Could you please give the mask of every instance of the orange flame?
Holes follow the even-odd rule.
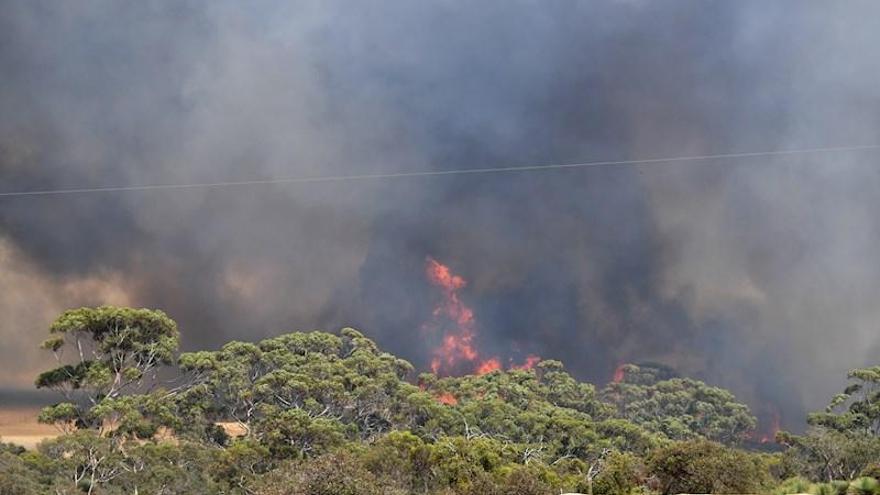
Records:
[[[453,406],[458,404],[458,401],[456,397],[450,393],[444,392],[436,397],[438,402],[442,404],[447,405]]]
[[[509,369],[514,370],[531,370],[537,363],[541,361],[541,357],[531,354],[533,355],[528,355],[523,363],[519,365],[515,364],[511,365]]]
[[[458,291],[466,286],[467,282],[460,276],[453,274],[447,266],[428,256],[426,266],[426,273],[429,283],[441,289],[443,296],[441,303],[434,309],[433,314],[435,319],[444,319],[453,323],[454,327],[443,336],[440,346],[434,350],[431,368],[434,373],[448,372],[454,369],[462,362],[474,362],[478,360],[479,354],[474,344],[475,332],[475,321],[473,311],[461,301]]]
[[[478,365],[475,371],[476,375],[483,375],[501,369],[500,361],[496,358],[493,357],[482,362]]]
[[[445,330],[440,343],[433,351],[431,369],[435,374],[448,373],[461,370],[464,363],[470,364],[474,373],[481,375],[502,369],[501,360],[497,357],[482,359],[475,343],[476,333],[476,322],[473,310],[462,301],[458,292],[467,286],[467,281],[462,277],[452,272],[449,267],[428,256],[425,271],[429,282],[440,289],[443,297],[433,311],[434,322],[425,326],[430,329],[441,329]],[[523,365],[511,365],[510,369],[530,369],[541,359],[537,356],[529,355]],[[452,328],[447,324],[452,323]]]
[[[626,363],[620,363],[616,368],[613,374],[612,381],[614,383],[618,383],[622,382],[625,377],[625,372],[624,368]]]
[[[771,416],[771,423],[769,429],[760,437],[759,442],[763,444],[773,442],[775,441],[776,435],[780,430],[780,415],[778,410],[773,409]]]

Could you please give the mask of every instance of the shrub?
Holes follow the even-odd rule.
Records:
[[[868,477],[860,477],[850,483],[848,493],[855,495],[875,495],[880,493],[880,484],[876,479]]]
[[[860,477],[868,477],[880,480],[880,462],[876,462],[868,466],[860,473]]]
[[[263,478],[256,487],[256,493],[263,495],[378,495],[382,493],[375,477],[368,471],[350,454],[336,453],[322,456],[306,462],[292,462],[284,465]]]
[[[633,455],[624,453],[614,452],[607,457],[604,468],[593,483],[593,491],[595,495],[629,495],[641,482],[643,468],[640,464],[640,460]]]
[[[550,486],[540,479],[537,473],[525,467],[514,469],[507,477],[502,484],[499,495],[550,495],[552,492]]]
[[[810,481],[801,477],[795,477],[784,480],[776,489],[772,490],[774,495],[785,495],[807,493],[811,491],[812,485]]]
[[[809,492],[812,495],[838,495],[837,488],[830,483],[819,483],[812,486]]]
[[[648,459],[649,471],[659,481],[659,489],[663,494],[678,493],[756,493],[769,483],[769,471],[767,465],[760,456],[724,446],[718,443],[702,440],[677,442],[655,450]]]

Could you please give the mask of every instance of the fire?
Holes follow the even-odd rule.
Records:
[[[770,412],[768,419],[765,415],[758,423],[765,423],[766,420],[769,419],[769,424],[752,431],[746,436],[750,441],[763,444],[774,443],[775,441],[776,435],[781,429],[781,417],[779,411],[774,406],[769,406]]]
[[[771,421],[769,429],[760,437],[758,441],[763,444],[766,443],[774,442],[777,434],[780,430],[780,415],[778,410],[773,409],[771,416]]]
[[[451,322],[453,327],[448,329],[439,346],[434,350],[431,368],[435,374],[452,371],[464,363],[473,363],[479,360],[479,354],[475,346],[475,320],[473,310],[463,303],[458,292],[467,285],[466,280],[460,276],[452,273],[449,267],[429,257],[426,264],[426,275],[429,282],[442,290],[443,299],[433,311],[435,320],[445,320]]]
[[[622,382],[625,377],[625,372],[624,368],[626,363],[622,363],[617,366],[613,374],[612,381],[614,383],[618,383]]]
[[[458,404],[458,401],[456,397],[450,393],[444,392],[437,396],[437,401],[443,404],[453,406]]]
[[[424,327],[432,331],[442,330],[443,334],[440,343],[432,352],[431,369],[437,375],[461,371],[466,366],[476,374],[481,375],[502,369],[501,360],[497,357],[482,358],[476,346],[476,322],[473,310],[462,301],[459,292],[467,286],[467,281],[459,275],[453,273],[449,267],[428,256],[426,263],[425,273],[430,284],[440,289],[443,298],[433,310],[433,321]],[[530,369],[541,359],[537,356],[530,354],[522,365],[511,365],[509,369]]]
[[[531,354],[532,355],[528,355],[523,363],[519,365],[513,364],[508,369],[515,370],[531,370],[541,359],[539,356]]]
[[[496,358],[493,357],[482,362],[478,365],[475,371],[476,375],[482,375],[501,369],[500,361]]]
[[[436,362],[445,361],[449,366],[462,359],[472,361],[476,359],[478,354],[472,343],[475,335],[474,327],[475,323],[473,311],[461,301],[458,291],[467,285],[466,281],[461,277],[452,273],[449,268],[431,257],[427,258],[426,273],[429,282],[442,290],[443,300],[433,311],[435,318],[446,318],[456,325],[443,339],[442,345],[435,353],[437,357]]]

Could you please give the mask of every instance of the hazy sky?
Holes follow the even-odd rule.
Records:
[[[88,304],[123,304],[162,308],[181,324],[185,349],[212,348],[230,339],[256,339],[291,330],[356,326],[390,350],[425,367],[432,345],[421,330],[438,296],[423,274],[426,256],[434,256],[469,281],[459,294],[475,312],[480,348],[508,359],[531,353],[562,360],[578,377],[604,382],[620,361],[659,361],[734,391],[764,416],[777,407],[791,426],[837,391],[848,368],[877,362],[878,335],[880,152],[840,153],[509,174],[34,197],[0,197],[0,389],[27,387],[49,358],[35,349],[52,318],[65,308]],[[441,170],[873,144],[880,143],[879,3],[870,0],[726,1],[689,0],[276,2],[184,1],[153,2],[1,0],[0,26],[0,191]]]

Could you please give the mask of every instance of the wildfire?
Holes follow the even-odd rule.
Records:
[[[496,358],[490,358],[480,363],[477,367],[475,371],[476,375],[482,375],[501,369],[500,361]]]
[[[540,357],[536,355],[528,355],[523,363],[518,365],[516,364],[511,364],[509,369],[518,370],[531,370],[537,363],[541,361]]]
[[[625,377],[625,372],[624,368],[626,363],[622,363],[615,368],[612,379],[612,383],[618,383],[622,382]]]
[[[456,397],[450,393],[446,392],[442,393],[436,397],[438,402],[442,404],[453,406],[458,404],[458,401]]]
[[[431,368],[434,373],[452,370],[464,362],[473,362],[477,360],[479,355],[474,345],[475,329],[475,321],[473,311],[461,301],[458,291],[465,287],[467,283],[463,278],[452,273],[449,267],[429,257],[426,264],[426,276],[431,284],[441,289],[443,298],[439,305],[434,309],[433,313],[435,320],[447,320],[453,324],[453,328],[449,328],[443,337],[440,346],[434,350]]]
[[[775,442],[776,434],[781,430],[780,425],[781,424],[779,411],[774,409],[771,414],[771,420],[769,428],[765,433],[761,435],[758,441],[763,444],[768,443]]]
[[[430,330],[443,332],[440,343],[432,352],[431,370],[436,374],[447,374],[469,368],[476,374],[481,375],[502,369],[501,360],[497,357],[482,358],[476,346],[476,322],[473,310],[460,299],[459,291],[467,286],[467,281],[462,277],[452,272],[449,267],[428,256],[426,263],[425,273],[430,284],[439,288],[443,297],[433,311],[433,321],[425,327]],[[530,369],[541,359],[537,356],[529,355],[522,365],[510,365],[510,369]]]

